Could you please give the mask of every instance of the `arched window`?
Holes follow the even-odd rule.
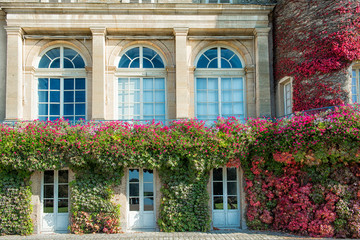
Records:
[[[127,50],[120,58],[117,74],[118,78],[118,103],[117,105],[118,119],[129,120],[166,120],[166,87],[165,80],[166,72],[164,62],[159,54],[154,50],[147,47],[139,46]]]
[[[245,108],[245,89],[243,65],[238,55],[228,48],[220,47],[214,47],[205,51],[197,58],[195,74],[196,78],[195,82],[196,96],[195,105],[196,118],[203,120],[215,120],[218,116],[227,117],[234,116],[240,119],[244,119],[246,115]]]
[[[63,118],[67,120],[73,120],[86,119],[86,94],[85,63],[80,54],[73,49],[61,46],[48,50],[40,59],[37,71],[38,79],[38,116],[39,120],[55,120],[59,118]]]

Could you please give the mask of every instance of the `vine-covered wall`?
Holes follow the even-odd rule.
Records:
[[[59,169],[66,166],[76,173],[76,180],[71,183],[71,210],[72,216],[71,231],[75,233],[103,232],[110,233],[119,232],[119,207],[112,203],[113,187],[119,184],[124,168],[131,167],[140,167],[157,170],[162,183],[160,213],[158,224],[162,231],[206,231],[210,229],[208,181],[210,170],[224,165],[242,167],[246,182],[245,192],[248,206],[246,210],[247,224],[251,229],[269,229],[286,231],[298,234],[325,237],[360,237],[360,112],[358,106],[344,106],[331,111],[311,116],[302,115],[276,121],[264,119],[254,119],[242,124],[234,118],[224,119],[219,118],[214,126],[207,128],[203,122],[192,120],[175,121],[166,126],[155,123],[133,125],[121,122],[89,123],[72,126],[63,121],[45,123],[41,122],[19,123],[14,126],[0,125],[0,162],[2,179],[12,179],[14,175],[4,173],[10,172],[19,177],[14,183],[1,185],[0,199],[22,202],[20,211],[10,210],[0,211],[0,219],[9,219],[9,213],[13,219],[30,219],[31,209],[29,205],[30,190],[27,181],[32,171],[42,171],[46,169]],[[4,223],[19,227],[10,228],[0,234],[28,234],[32,231],[31,222],[20,227],[14,222],[8,221]],[[5,195],[12,186],[25,192],[21,198],[16,195]]]
[[[350,86],[348,69],[352,62],[360,59],[360,3],[356,0],[279,0],[274,12],[274,22],[275,68],[274,72],[276,81],[278,81],[284,77],[289,76],[293,77],[293,111],[299,111],[316,108],[343,104],[349,102],[349,97]]]

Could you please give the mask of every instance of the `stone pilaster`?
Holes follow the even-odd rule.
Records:
[[[270,82],[271,78],[270,77],[270,70],[269,47],[269,34],[270,28],[254,28],[255,42],[256,64],[256,113],[257,117],[267,116],[271,116],[271,103]]]
[[[97,120],[105,120],[106,106],[105,101],[106,103],[106,95],[105,62],[105,42],[106,28],[102,27],[91,27],[90,29],[92,33],[92,50],[93,54],[92,79],[92,119]]]
[[[175,41],[176,69],[176,118],[189,118],[190,95],[189,90],[188,74],[187,53],[187,40],[188,28],[174,28]]]
[[[8,121],[20,120],[23,116],[23,89],[22,91],[23,79],[22,65],[23,55],[23,30],[19,27],[6,27],[7,37],[7,55],[6,92],[6,103],[5,120]]]

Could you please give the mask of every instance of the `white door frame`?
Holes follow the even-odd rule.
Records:
[[[143,182],[144,184],[143,177],[143,170],[147,169],[145,168],[127,168],[126,171],[126,185],[127,207],[126,205],[127,213],[127,228],[128,230],[139,229],[155,229],[156,227],[156,220],[157,222],[156,215],[156,169],[152,170],[153,172],[153,200],[154,198],[153,205],[153,219],[154,225],[150,227],[145,227],[143,226],[131,228],[129,222],[130,224],[130,216],[131,218],[130,211],[130,206],[129,208],[130,202],[130,197],[129,170],[131,169],[135,169],[139,170],[139,213],[140,217],[144,215],[147,211],[144,211],[144,207]]]
[[[41,176],[41,191],[40,212],[40,232],[68,232],[67,228],[68,226],[66,226],[66,230],[59,230],[57,229],[57,225],[58,217],[65,217],[69,219],[69,212],[70,206],[69,207],[70,200],[69,202],[70,197],[69,180],[69,170],[67,169],[60,169],[68,171],[68,183],[67,181],[68,189],[68,212],[66,213],[58,213],[58,205],[59,195],[58,197],[59,190],[58,192],[59,184],[59,178],[58,176],[59,170],[45,170],[48,171],[53,171],[54,173],[54,180],[52,185],[54,186],[53,199],[53,213],[44,213],[44,186],[45,184],[44,179],[44,175],[45,171],[42,171]],[[50,229],[44,229],[43,222],[45,216],[44,215],[46,214],[53,214],[53,218],[54,222],[53,227]],[[69,220],[68,221],[68,225],[69,225]]]

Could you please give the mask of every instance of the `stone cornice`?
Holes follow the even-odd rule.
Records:
[[[57,4],[49,3],[3,2],[0,2],[0,9],[7,13],[81,13],[94,14],[92,13],[105,14],[174,14],[182,14],[186,15],[193,14],[199,15],[206,14],[237,14],[241,13],[252,14],[267,14],[271,12],[275,6],[275,4],[265,5],[261,5],[260,2],[268,2],[268,0],[244,0],[244,4],[200,4],[178,3],[146,4],[145,3],[139,4],[133,4],[129,3],[125,4],[117,3],[61,3]],[[257,2],[260,4],[252,4]]]

